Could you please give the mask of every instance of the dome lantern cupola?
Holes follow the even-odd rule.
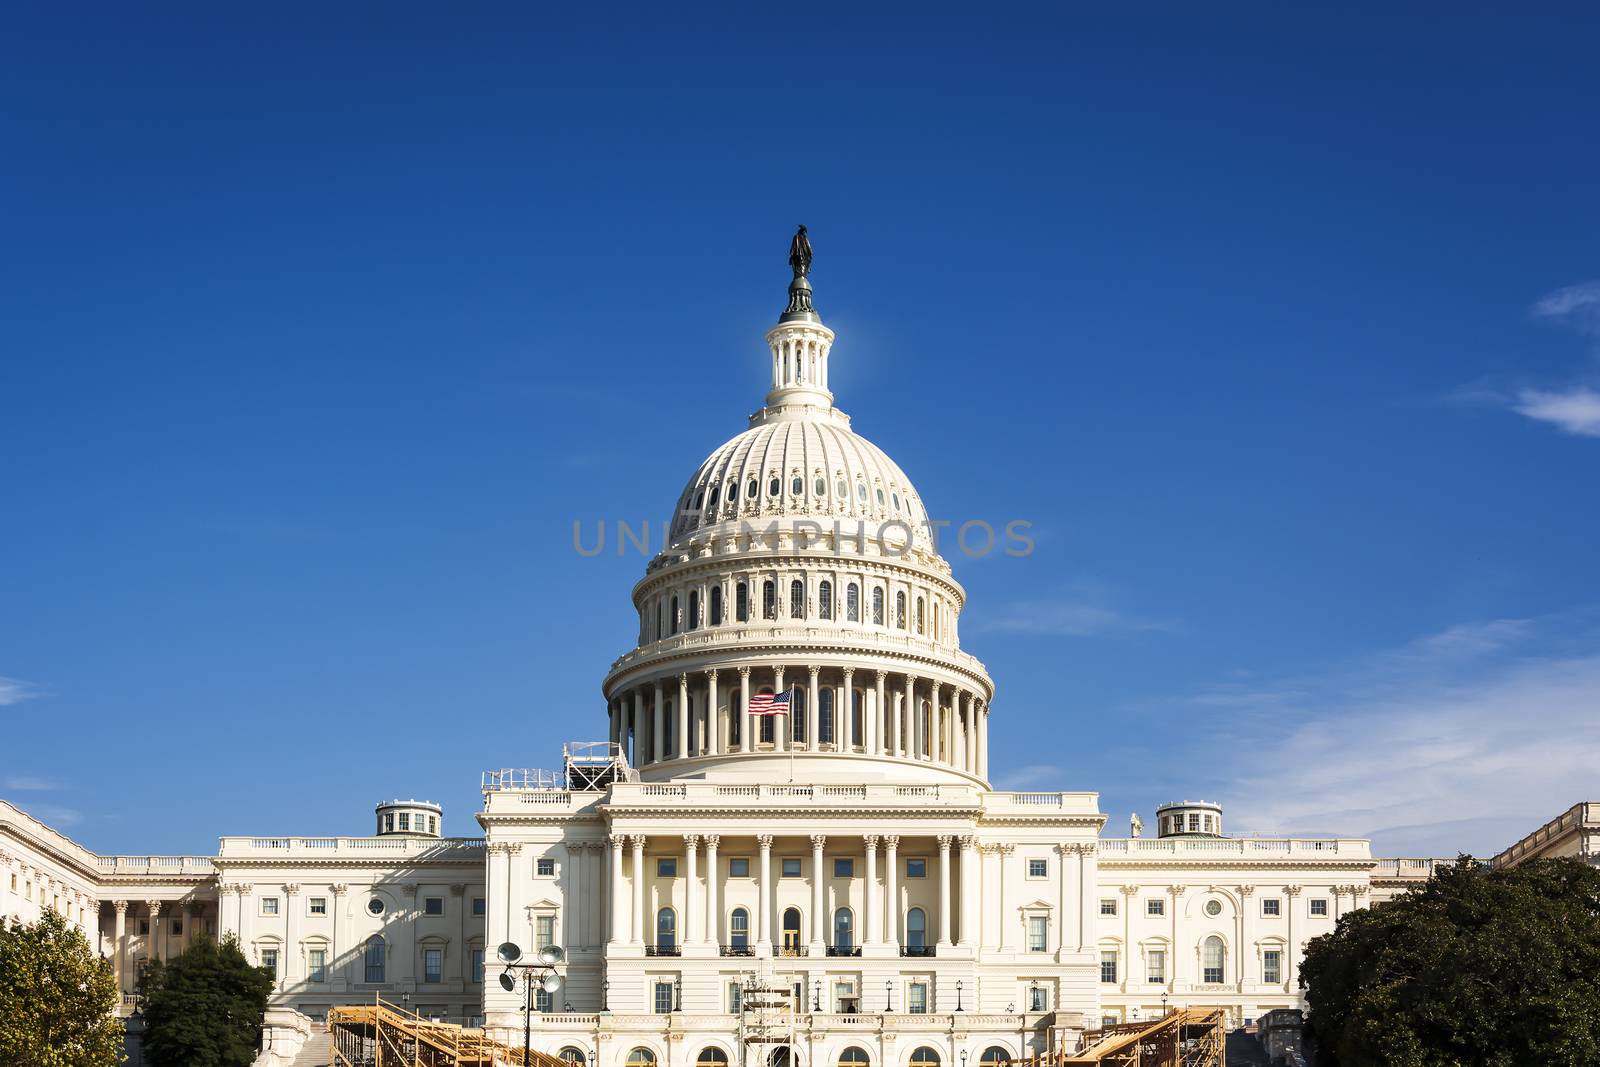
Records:
[[[442,836],[442,806],[429,801],[395,799],[376,805],[377,836],[404,836],[437,838]]]
[[[812,304],[812,291],[807,277],[812,259],[811,247],[802,224],[792,241],[789,261],[794,274],[789,289],[789,302],[777,325],[766,335],[772,356],[772,388],[765,401],[769,409],[793,406],[831,408],[833,397],[828,388],[828,360],[835,334],[822,323]]]
[[[1222,809],[1220,804],[1208,801],[1185,801],[1165,803],[1157,809],[1158,836],[1163,838],[1183,836],[1200,837],[1222,837]]]

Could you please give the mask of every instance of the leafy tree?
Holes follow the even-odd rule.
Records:
[[[1309,942],[1301,972],[1309,1007],[1306,1031],[1318,1046],[1318,1067],[1521,1067],[1533,1064],[1569,1065],[1600,1064],[1600,869],[1569,859],[1542,861],[1494,871],[1465,856],[1423,885],[1386,904],[1343,915],[1334,932]]]
[[[31,1067],[117,1067],[123,1055],[123,1027],[115,1014],[119,998],[112,965],[93,951],[84,935],[52,910],[48,910],[33,924],[0,924],[0,1064],[25,1064]]]
[[[146,969],[141,985],[146,1032],[144,1054],[149,1067],[247,1067],[255,1059],[273,979],[268,972],[249,963],[232,937],[219,944],[207,938],[198,939],[171,961],[153,963]]]

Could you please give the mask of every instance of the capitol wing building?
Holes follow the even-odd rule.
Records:
[[[371,837],[224,837],[215,857],[97,857],[5,804],[0,819],[0,913],[28,919],[44,906],[62,909],[114,960],[130,1005],[141,961],[174,954],[198,933],[236,935],[247,953],[279,976],[269,1035],[284,1063],[329,1007],[384,996],[431,1016],[483,1025],[521,1042],[523,987],[501,988],[497,946],[563,947],[563,988],[536,996],[535,1047],[605,1067],[819,1066],[962,1067],[1074,1044],[1080,1031],[1185,1006],[1223,1007],[1235,1023],[1298,1004],[1301,948],[1367,899],[1374,865],[1366,840],[1226,837],[1218,805],[1177,801],[1154,811],[1153,836],[1107,837],[1095,792],[1001,792],[990,787],[991,678],[958,639],[965,592],[930,536],[926,503],[896,462],[854,430],[828,387],[834,335],[813,307],[803,230],[787,307],[766,337],[771,387],[746,428],[701,462],[677,497],[666,545],[631,591],[638,643],[615,660],[603,682],[606,740],[566,745],[560,771],[497,770],[484,775],[483,837],[449,838],[437,805],[399,800],[379,805]]]

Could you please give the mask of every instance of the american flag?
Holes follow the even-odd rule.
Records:
[[[786,691],[781,694],[760,693],[752,696],[748,711],[751,716],[772,716],[788,714],[791,695],[791,691]]]

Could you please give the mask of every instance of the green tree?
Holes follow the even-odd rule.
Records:
[[[247,1067],[255,1059],[273,979],[268,972],[249,963],[232,937],[220,944],[202,937],[169,962],[149,965],[141,982],[146,1030],[144,1054],[149,1067]]]
[[[1600,1064],[1600,869],[1569,859],[1544,861],[1493,871],[1465,856],[1423,885],[1386,904],[1344,915],[1334,932],[1309,942],[1301,972],[1309,1008],[1306,1032],[1318,1044],[1318,1067],[1511,1067]]]
[[[84,935],[50,909],[34,924],[0,924],[0,1064],[34,1067],[116,1067],[123,1058],[123,1026],[114,1014],[119,1000],[112,965],[94,952]]]

